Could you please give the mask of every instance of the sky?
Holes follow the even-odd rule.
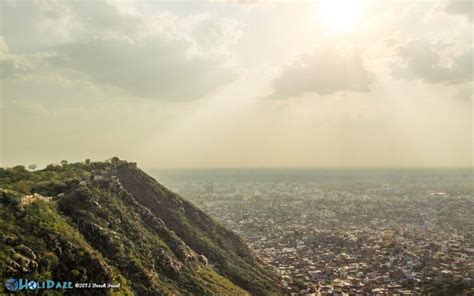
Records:
[[[144,168],[221,167],[432,167],[473,166],[473,1],[375,1],[361,0],[279,1],[252,0],[242,1],[5,1],[0,2],[0,166],[57,163],[61,161],[103,160],[114,156],[136,162]]]

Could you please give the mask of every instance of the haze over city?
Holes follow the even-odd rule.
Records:
[[[473,149],[472,128],[472,94],[473,14],[471,1],[324,1],[194,1],[190,2],[112,1],[63,2],[59,1],[1,1],[0,6],[1,166],[36,163],[40,166],[65,160],[109,159],[111,151],[122,158],[134,160],[147,168],[170,167],[396,167],[471,166]]]

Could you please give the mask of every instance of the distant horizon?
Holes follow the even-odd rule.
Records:
[[[375,167],[338,166],[329,167],[329,166],[324,167],[322,166],[259,166],[251,167],[253,166],[231,167],[149,167],[141,166],[138,162],[138,167],[148,170],[234,170],[247,169],[251,170],[270,169],[277,169],[314,170],[388,170],[407,169],[412,170],[435,169],[474,169],[474,165],[472,166],[385,166]]]
[[[208,166],[210,167],[202,166],[149,166],[144,162],[121,158],[119,159],[131,162],[136,162],[138,167],[144,170],[239,170],[243,169],[250,170],[286,170],[284,169],[295,170],[398,170],[402,169],[411,170],[438,169],[444,169],[448,170],[453,169],[469,169],[474,170],[474,165],[458,166],[433,166],[429,165],[421,166],[397,166],[393,165],[381,166],[319,166],[315,165],[301,166]],[[61,160],[57,160],[59,161],[47,162],[39,164],[34,162],[30,163],[21,163],[5,165],[0,162],[0,168],[9,168],[20,165],[26,167],[32,164],[36,164],[37,166],[36,170],[40,170],[45,168],[51,164],[58,164],[59,166]],[[110,158],[105,159],[101,160],[89,159],[93,162],[103,162]],[[85,161],[83,160],[73,161],[65,160],[71,163],[80,163]]]

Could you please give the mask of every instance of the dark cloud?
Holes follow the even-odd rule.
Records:
[[[443,57],[435,45],[425,41],[419,40],[410,42],[406,45],[399,48],[398,53],[402,63],[393,65],[392,70],[394,77],[402,79],[410,79],[421,80],[427,83],[461,83],[473,80],[473,65],[472,61],[473,57],[473,48],[471,47],[458,54],[452,53],[446,53]],[[442,46],[442,49],[447,50],[446,46]]]
[[[340,91],[369,92],[369,86],[372,81],[372,74],[366,70],[363,64],[360,52],[355,51],[350,54],[346,55],[339,53],[335,50],[323,49],[319,49],[309,54],[302,55],[292,63],[283,67],[279,76],[273,82],[273,93],[267,97],[276,99],[300,96],[306,93],[316,93],[322,95],[328,95]]]
[[[232,68],[221,66],[225,61],[215,57],[192,56],[188,53],[189,44],[183,41],[160,39],[144,40],[138,43],[125,40],[111,39],[107,40],[103,39],[71,44],[56,49],[58,55],[50,60],[59,68],[71,69],[86,75],[89,80],[97,85],[112,86],[123,90],[135,96],[164,100],[190,100],[198,98],[208,93],[220,85],[233,79],[235,75]]]
[[[457,15],[461,15],[465,17],[471,22],[473,21],[474,10],[473,1],[455,0],[450,0],[446,6],[445,11],[448,13]]]
[[[191,100],[199,98],[211,92],[220,86],[235,79],[237,74],[235,67],[228,66],[230,56],[226,51],[235,38],[229,31],[234,28],[221,20],[206,18],[179,17],[163,10],[147,17],[127,9],[105,1],[86,1],[66,2],[44,1],[31,6],[30,9],[35,9],[37,18],[30,29],[37,32],[37,38],[41,39],[41,34],[48,36],[52,35],[56,41],[49,46],[42,46],[28,56],[41,56],[41,66],[31,70],[29,74],[44,72],[74,81],[80,80],[89,82],[99,88],[110,88],[119,89],[133,96],[162,100]],[[14,73],[18,72],[20,59],[12,59],[13,55],[8,55],[0,53],[0,74],[2,78],[15,78]],[[21,18],[17,17],[15,25],[20,26]],[[24,12],[14,10],[19,16]],[[202,38],[210,33],[212,38]]]

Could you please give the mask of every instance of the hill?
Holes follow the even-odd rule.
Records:
[[[63,161],[61,165],[50,165],[43,170],[29,171],[20,166],[0,170],[0,267],[3,279],[14,278],[33,279],[37,281],[54,279],[76,283],[113,283],[121,287],[106,289],[82,289],[80,295],[218,295],[273,295],[279,293],[273,274],[262,265],[239,236],[221,226],[192,204],[169,190],[137,167],[136,164],[114,158],[105,162],[68,163]],[[60,290],[59,295],[68,290]]]

